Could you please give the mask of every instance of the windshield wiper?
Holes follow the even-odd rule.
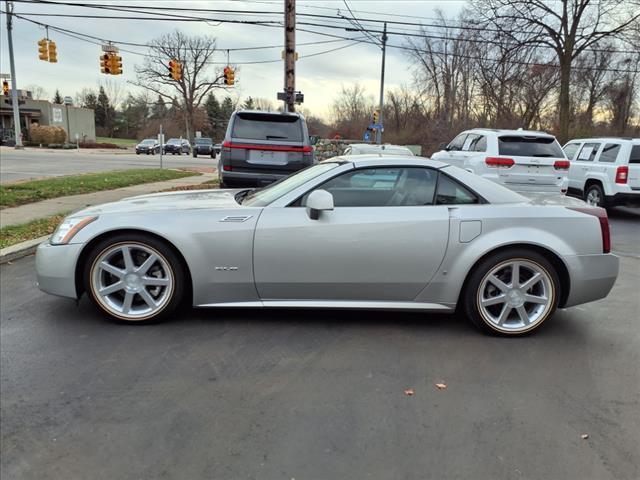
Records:
[[[288,138],[286,136],[268,135],[267,134],[266,139],[284,139]]]
[[[549,154],[534,154],[533,157],[552,157],[555,155]]]

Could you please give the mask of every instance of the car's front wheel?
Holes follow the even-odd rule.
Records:
[[[84,266],[83,276],[85,289],[93,303],[101,310],[116,320],[131,322],[155,321],[167,318],[181,302],[183,296],[186,276],[183,264],[173,250],[163,242],[151,236],[131,233],[115,235],[98,243],[91,251]]]
[[[529,333],[540,327],[556,310],[559,299],[559,277],[553,265],[542,255],[536,252],[524,249],[514,249],[500,252],[483,260],[475,267],[468,280],[463,296],[464,311],[470,320],[479,328],[486,333],[508,336],[516,336]]]

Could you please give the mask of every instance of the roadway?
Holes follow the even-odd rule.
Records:
[[[158,478],[267,479],[419,479],[428,478],[609,480],[640,478],[640,330],[638,326],[640,271],[640,215],[613,211],[611,218],[614,251],[622,253],[620,277],[608,299],[558,312],[537,334],[517,340],[479,335],[463,318],[418,313],[272,310],[189,310],[164,323],[146,326],[117,325],[100,317],[85,298],[79,303],[43,294],[35,286],[33,256],[1,267],[0,303],[1,473],[2,479],[154,479]],[[434,384],[447,384],[443,391]]]
[[[90,150],[42,150],[30,148],[19,150],[8,147],[0,147],[0,183],[39,178],[114,170],[120,170],[144,168],[160,168],[160,155],[137,155],[128,151],[122,151],[118,150],[114,152]],[[163,155],[163,168],[186,168],[190,167],[203,168],[217,167],[217,160],[202,156],[195,158],[190,155]]]

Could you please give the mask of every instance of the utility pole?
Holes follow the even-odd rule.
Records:
[[[379,124],[382,125],[384,124],[383,108],[384,104],[384,89],[385,67],[386,46],[387,38],[387,24],[385,21],[384,26],[382,40],[382,54],[381,77],[380,87],[379,110]],[[376,131],[377,143],[379,146],[382,142],[382,128],[378,128]]]
[[[295,6],[295,0],[285,0],[285,70],[284,81],[285,103],[285,111],[291,112],[295,112],[295,23],[296,19]]]
[[[8,46],[10,62],[10,68],[12,87],[12,104],[14,123],[15,147],[17,149],[23,148],[20,122],[17,85],[12,38],[12,24],[13,2],[5,1],[7,20],[7,24]]]

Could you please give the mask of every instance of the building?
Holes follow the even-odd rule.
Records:
[[[72,106],[70,97],[65,97],[65,104],[54,104],[45,100],[34,100],[30,91],[18,90],[20,121],[23,141],[29,141],[29,128],[32,124],[58,126],[63,128],[67,134],[67,141],[74,144],[77,138],[81,141],[96,141],[94,111],[90,109]],[[3,143],[14,142],[15,138],[11,94],[0,97],[0,138]]]

